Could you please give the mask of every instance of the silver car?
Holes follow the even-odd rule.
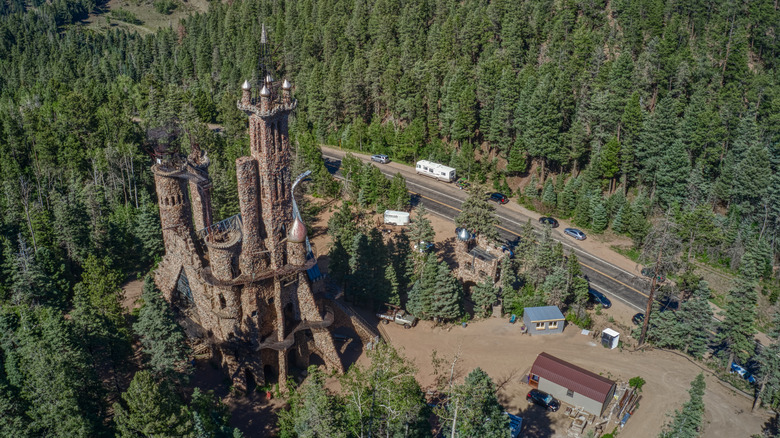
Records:
[[[573,228],[567,228],[564,230],[564,234],[566,234],[578,240],[584,240],[587,238],[586,237],[585,233],[580,230]]]
[[[379,163],[384,164],[388,163],[390,161],[388,156],[383,154],[377,154],[371,156],[371,160]]]

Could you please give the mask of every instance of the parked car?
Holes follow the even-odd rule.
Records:
[[[653,277],[654,273],[655,270],[649,267],[645,267],[641,270],[641,274],[646,277],[651,278]],[[657,282],[662,283],[666,281],[666,277],[663,273],[659,273],[657,277]]]
[[[564,230],[564,234],[566,234],[578,240],[584,240],[587,238],[586,237],[585,233],[580,230],[573,228],[567,228]]]
[[[750,383],[755,384],[757,379],[743,367],[736,364],[737,363],[731,362],[730,373],[735,373],[739,375]]]
[[[632,318],[632,323],[635,325],[642,325],[644,321],[645,315],[644,313],[636,313]]]
[[[402,325],[405,329],[409,329],[417,324],[418,320],[416,317],[401,309],[396,308],[392,308],[389,313],[381,314],[377,314],[377,317],[385,324],[389,324],[390,322],[394,322],[397,324]]]
[[[534,403],[544,407],[549,410],[554,412],[558,410],[560,406],[559,401],[554,398],[549,394],[545,392],[541,391],[537,389],[531,389],[526,398],[529,403]]]
[[[540,223],[544,225],[548,225],[552,228],[556,228],[560,225],[559,224],[557,220],[551,217],[541,217],[539,220]]]
[[[602,306],[602,308],[606,309],[611,307],[611,301],[602,293],[594,289],[589,288],[588,292],[592,301],[594,301]]]
[[[388,156],[383,154],[377,154],[371,156],[371,160],[378,163],[385,164],[389,162],[390,161]]]
[[[495,193],[490,194],[489,200],[502,204],[505,204],[509,202],[509,199],[504,195],[500,193],[495,192]]]

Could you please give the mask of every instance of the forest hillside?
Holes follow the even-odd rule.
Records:
[[[590,232],[612,231],[630,236],[640,249],[657,222],[671,223],[683,257],[734,272],[749,272],[748,289],[778,290],[774,276],[780,250],[780,98],[777,27],[780,16],[774,1],[632,0],[462,0],[244,0],[209,3],[209,10],[143,35],[114,27],[99,30],[81,23],[103,9],[94,0],[10,1],[0,3],[0,265],[0,400],[13,400],[1,406],[0,436],[23,436],[100,436],[114,433],[107,409],[123,390],[106,377],[123,363],[133,331],[123,319],[115,296],[125,276],[147,273],[162,253],[158,213],[144,140],[147,129],[177,123],[189,134],[181,138],[185,151],[193,140],[210,153],[215,220],[238,213],[234,159],[247,153],[246,117],[235,108],[242,81],[256,79],[261,22],[268,28],[277,78],[290,78],[299,103],[291,133],[299,154],[323,173],[317,145],[329,144],[371,153],[386,153],[401,163],[425,158],[455,166],[464,177],[491,184],[527,205],[573,220]],[[220,124],[219,132],[208,129],[207,123]],[[778,293],[768,293],[772,305]]]

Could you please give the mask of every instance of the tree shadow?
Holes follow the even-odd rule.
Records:
[[[438,244],[440,250],[438,251],[440,255],[442,260],[446,262],[452,271],[457,268],[457,263],[455,257],[455,237],[449,237],[442,242]]]
[[[542,407],[530,403],[526,408],[520,411],[517,415],[521,417],[523,421],[521,436],[525,438],[547,438],[555,435],[552,425],[554,423],[551,417],[552,414]]]
[[[780,413],[775,413],[775,416],[771,418],[763,425],[762,430],[764,436],[771,437],[775,437],[780,436]]]

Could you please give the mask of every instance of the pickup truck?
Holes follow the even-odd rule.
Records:
[[[377,316],[384,324],[388,324],[391,322],[401,325],[406,329],[408,329],[416,325],[418,321],[416,317],[410,314],[403,310],[399,310],[386,314],[377,314]]]

